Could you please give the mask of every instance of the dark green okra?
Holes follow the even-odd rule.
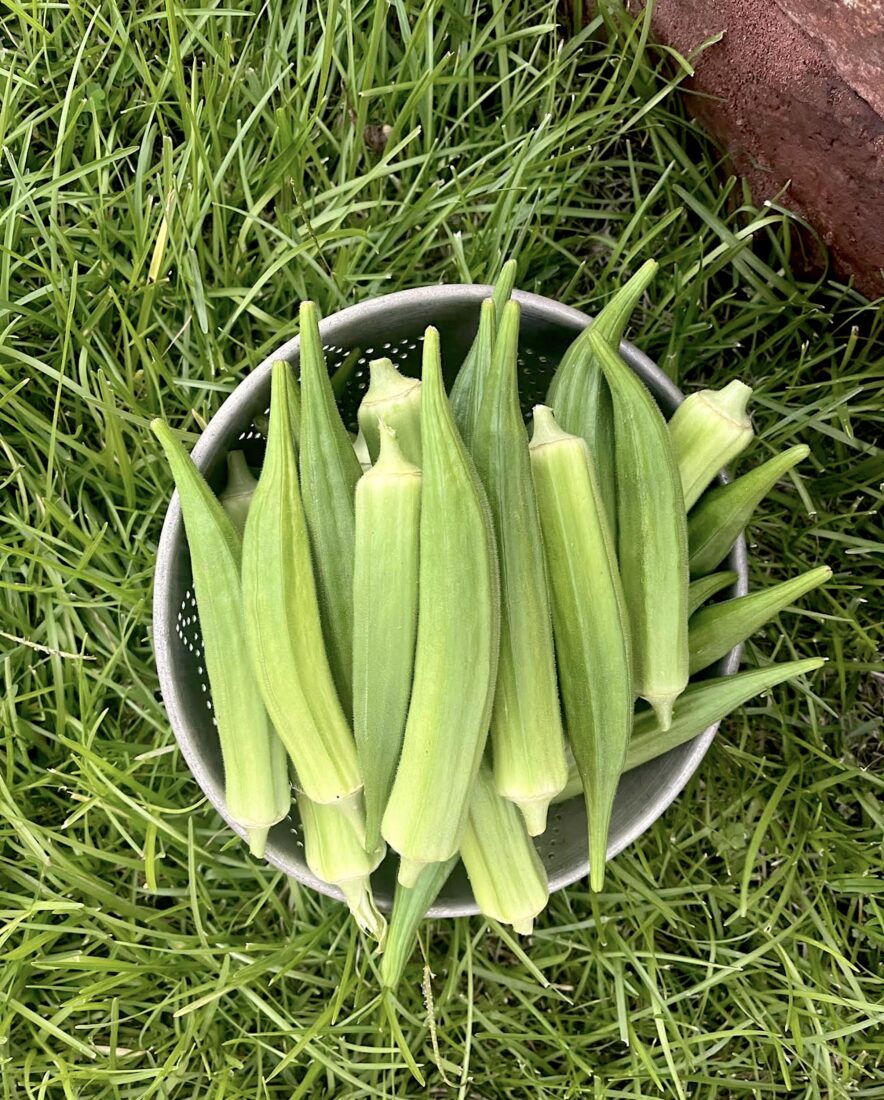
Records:
[[[544,832],[549,801],[567,780],[544,552],[527,437],[519,402],[517,368],[520,308],[514,300],[504,306],[492,359],[482,378],[480,398],[469,447],[487,494],[494,522],[501,579],[501,619],[500,654],[491,729],[494,780],[499,793],[519,806],[531,836]]]
[[[783,476],[809,454],[809,448],[803,444],[792,447],[725,485],[714,488],[705,494],[690,513],[688,521],[689,567],[692,576],[702,576],[714,570],[730,551],[742,531],[749,522],[757,506]]]
[[[828,566],[820,566],[772,587],[741,597],[702,608],[691,617],[689,630],[690,670],[692,674],[705,668],[725,655],[802,596],[827,581],[833,573]]]
[[[716,573],[696,580],[689,585],[688,594],[688,616],[693,615],[695,611],[722,590],[734,584],[739,577],[735,572],[728,571]]]
[[[692,740],[757,695],[789,680],[812,673],[826,663],[821,658],[809,658],[740,672],[736,675],[701,681],[691,684],[675,703],[671,727],[663,732],[653,711],[645,710],[636,716],[623,770],[627,772],[643,765]],[[575,764],[569,768],[568,784],[554,801],[560,803],[582,794],[582,784]]]
[[[338,412],[323,352],[316,309],[312,302],[302,302],[300,311],[301,418],[300,425],[300,473],[303,508],[309,533],[328,659],[341,703],[348,718],[352,715],[353,571],[355,536],[354,493],[362,471],[349,434]]]
[[[587,335],[612,392],[615,424],[616,484],[618,523],[618,558],[632,636],[635,692],[654,706],[664,730],[674,703],[688,682],[687,603],[688,599],[687,526],[681,483],[672,443],[664,418],[647,388],[592,327]]]

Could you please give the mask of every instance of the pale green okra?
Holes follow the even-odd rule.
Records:
[[[305,859],[309,868],[317,878],[340,889],[357,924],[368,935],[383,944],[387,928],[386,921],[375,905],[372,892],[370,877],[381,861],[385,853],[383,845],[370,856],[353,827],[353,823],[339,805],[314,803],[301,792],[297,792],[297,803],[302,826]]]
[[[691,394],[678,406],[669,423],[669,429],[682,483],[685,510],[690,511],[714,477],[748,446],[753,436],[752,424],[746,412],[752,389],[739,380],[734,380],[720,390],[705,389]]]
[[[454,423],[442,381],[438,331],[431,327],[426,330],[423,355],[422,428],[423,472],[420,532],[419,609],[413,686],[399,766],[382,823],[383,837],[401,856],[399,879],[406,886],[413,884],[423,865],[447,861],[456,853],[466,821],[468,802],[487,736],[497,668],[500,611],[496,553],[489,509],[480,481]]]
[[[381,449],[380,423],[384,423],[396,433],[397,443],[404,457],[418,468],[421,463],[420,408],[421,402],[421,380],[402,375],[388,358],[380,358],[369,363],[370,383],[358,410],[358,421],[371,461],[376,462]]]
[[[519,934],[530,935],[534,920],[547,904],[549,891],[546,871],[526,830],[524,821],[513,802],[498,795],[490,769],[483,765],[480,769],[473,787],[467,824],[461,841],[460,852],[477,904],[484,915],[510,926]]]
[[[382,422],[380,426],[380,453],[374,466],[362,477],[356,487],[354,590],[354,730],[364,788],[367,851],[374,851],[379,844],[381,822],[398,763],[411,691],[417,623],[421,471],[402,455],[395,432]]]
[[[361,812],[360,780],[354,741],[335,690],[323,640],[307,529],[299,488],[296,456],[293,448],[289,394],[291,367],[281,362],[274,365],[272,374],[271,411],[266,452],[259,482],[251,502],[243,538],[242,575],[245,638],[251,662],[267,711],[295,766],[301,788],[314,802],[344,802],[356,818]]]
[[[561,431],[547,406],[534,408],[534,433],[529,447],[547,563],[559,681],[569,741],[584,782],[589,834],[590,884],[594,891],[603,887],[610,817],[632,725],[633,701],[629,623],[612,540],[587,446],[583,439]]]
[[[252,497],[257,486],[257,480],[253,475],[247,463],[244,453],[238,449],[227,454],[227,479],[225,487],[218,498],[241,540]]]
[[[287,815],[292,798],[285,767],[279,769],[279,743],[269,722],[250,664],[244,640],[243,594],[240,575],[242,551],[240,538],[233,524],[201,474],[167,424],[157,418],[150,425],[163,448],[177,488],[187,538],[202,639],[203,657],[211,691],[213,713],[220,741],[225,783],[225,803],[230,817],[246,831],[253,854],[262,857],[268,829]]]

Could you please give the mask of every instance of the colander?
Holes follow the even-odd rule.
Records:
[[[348,378],[340,399],[344,421],[355,431],[357,407],[368,382],[368,360],[387,355],[405,374],[420,375],[422,333],[430,323],[440,330],[444,371],[449,386],[477,330],[480,303],[493,289],[482,285],[444,285],[388,294],[340,311],[322,322],[320,329],[330,372],[341,370]],[[153,633],[162,697],[184,759],[209,801],[238,833],[244,834],[227,816],[224,804],[222,763],[202,654],[202,643],[183,526],[176,493],[165,517],[156,564]],[[261,465],[269,397],[271,362],[282,358],[298,365],[299,341],[297,337],[283,344],[239,385],[213,417],[193,451],[195,461],[216,491],[223,487],[228,451],[242,448],[254,469]],[[716,724],[688,743],[623,776],[615,802],[609,840],[609,857],[618,854],[659,818],[696,770],[716,733]],[[521,307],[520,386],[524,412],[543,400],[553,372],[567,346],[591,320],[587,315],[539,295],[515,292]],[[584,878],[588,870],[585,811],[580,798],[551,808],[547,831],[538,840],[538,849],[548,873],[551,892]],[[294,804],[291,816],[271,831],[265,856],[272,865],[322,893],[341,898],[337,889],[315,878],[305,863],[299,822]],[[631,344],[623,342],[620,355],[648,387],[668,417],[684,397],[657,366]],[[432,916],[466,915],[478,912],[463,868],[458,865],[431,911]],[[391,906],[395,880],[395,859],[389,856],[372,879],[377,903],[386,911]],[[730,595],[743,595],[747,588],[746,548],[742,537],[731,553],[728,565],[739,577]],[[739,664],[739,650],[733,650],[709,674],[734,674]]]

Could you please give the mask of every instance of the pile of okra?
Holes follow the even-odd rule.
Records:
[[[831,575],[825,566],[753,594],[721,600],[738,578],[721,565],[764,496],[809,453],[803,444],[774,455],[725,485],[716,476],[752,442],[748,386],[736,379],[721,389],[691,392],[668,422],[645,385],[617,353],[629,319],[653,278],[657,264],[647,261],[568,347],[527,427],[521,411],[518,372],[520,305],[512,297],[516,264],[509,260],[481,311],[476,338],[446,393],[436,329],[424,332],[421,379],[401,375],[388,358],[373,361],[353,440],[335,403],[313,303],[300,306],[300,381],[287,361],[273,364],[266,452],[257,480],[240,451],[228,456],[228,485],[217,498],[166,423],[152,423],[175,477],[186,532],[207,672],[224,766],[226,810],[262,857],[270,828],[288,816],[296,800],[310,872],[341,890],[358,924],[383,948],[382,979],[394,987],[414,944],[417,927],[460,858],[482,913],[527,935],[548,900],[547,876],[532,839],[544,833],[551,804],[583,796],[590,889],[603,888],[610,819],[621,776],[697,736],[753,696],[819,667],[821,659],[775,663],[716,677],[716,664],[751,634]],[[396,896],[389,925],[374,903],[370,876],[388,852],[398,860]]]

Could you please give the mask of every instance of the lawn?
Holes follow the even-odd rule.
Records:
[[[689,121],[677,87],[688,68],[614,8],[582,29],[575,4],[564,27],[553,3],[379,0],[185,6],[172,0],[129,5],[5,1],[0,24],[0,635],[0,1077],[5,1098],[473,1097],[733,1097],[882,1097],[882,699],[884,347],[881,312],[831,275],[807,279],[797,224],[774,204],[757,210]],[[389,1019],[378,1004],[376,961],[339,904],[306,891],[250,857],[204,800],[177,752],[159,696],[150,640],[152,567],[171,480],[146,423],[161,414],[194,439],[225,396],[292,329],[300,299],[314,298],[325,313],[385,291],[442,281],[486,281],[509,254],[519,258],[519,285],[591,312],[648,255],[663,267],[629,334],[687,390],[739,376],[755,386],[753,463],[794,442],[808,443],[812,457],[772,495],[749,535],[754,587],[827,561],[836,576],[747,645],[747,664],[819,654],[830,658],[822,672],[759,699],[729,720],[690,786],[657,824],[611,865],[605,892],[593,897],[582,883],[557,895],[527,941],[478,918],[425,924],[421,945]]]

